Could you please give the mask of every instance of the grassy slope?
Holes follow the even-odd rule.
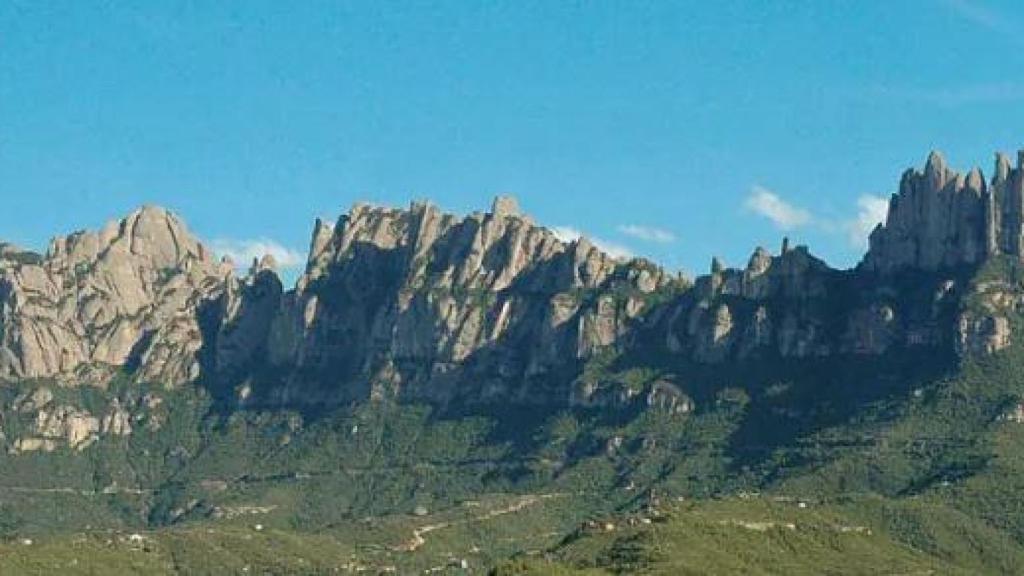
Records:
[[[1024,425],[999,418],[1024,397],[1024,347],[1018,343],[996,356],[959,365],[930,354],[705,368],[626,359],[597,361],[587,375],[635,389],[666,373],[681,374],[680,385],[698,404],[694,414],[674,416],[642,409],[642,394],[630,406],[530,415],[536,426],[520,426],[523,415],[497,409],[467,417],[416,406],[369,405],[308,419],[292,413],[237,413],[224,418],[204,416],[209,400],[192,391],[162,392],[167,419],[156,432],[140,426],[130,438],[105,440],[85,451],[0,457],[0,533],[10,541],[0,549],[0,573],[106,573],[131,572],[232,573],[244,568],[273,573],[306,573],[363,566],[416,571],[468,561],[474,568],[519,558],[501,569],[508,572],[564,573],[647,570],[654,573],[1024,573],[1024,447]],[[25,418],[8,409],[2,422],[8,438],[15,437]],[[96,391],[63,391],[71,402],[103,404]],[[579,529],[588,519],[616,524],[612,532]],[[984,270],[980,277],[1017,278],[1015,270]],[[103,493],[110,486],[138,488],[138,492]],[[124,540],[133,531],[144,535],[143,544]],[[426,528],[421,545],[404,550]],[[4,390],[6,407],[19,390]],[[650,505],[662,511],[657,518],[644,511]],[[743,492],[760,492],[759,498],[739,498]],[[116,385],[109,394],[128,393]]]
[[[670,506],[650,525],[627,526],[620,518],[611,532],[601,528],[582,532],[570,538],[557,549],[556,561],[529,560],[508,562],[497,573],[545,574],[578,570],[584,572],[670,574],[979,574],[978,565],[944,560],[910,546],[886,528],[879,513],[894,504],[884,501],[858,502],[845,505],[811,505],[803,509],[795,502],[780,502],[769,498],[755,497],[744,499],[736,498]]]

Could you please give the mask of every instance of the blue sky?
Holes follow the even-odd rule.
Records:
[[[776,250],[784,233],[840,267],[854,264],[861,254],[859,231],[873,222],[906,166],[921,165],[930,149],[941,149],[956,168],[981,165],[989,175],[994,151],[1024,148],[1024,13],[1014,1],[950,0],[779,2],[217,2],[49,2],[4,0],[0,7],[0,239],[42,249],[51,234],[100,225],[142,203],[158,203],[178,211],[205,240],[239,251],[262,242],[304,254],[315,216],[336,217],[357,200],[402,205],[423,197],[457,213],[486,208],[496,193],[511,193],[541,223],[588,234],[606,245],[647,256],[669,267],[703,273],[713,254],[740,266],[758,243]]]

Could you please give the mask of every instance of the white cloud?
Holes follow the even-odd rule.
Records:
[[[556,226],[551,229],[557,238],[564,242],[571,242],[577,240],[582,237],[587,237],[594,246],[616,259],[629,259],[634,256],[633,252],[624,246],[597,238],[584,233],[576,228],[564,226]]]
[[[271,255],[281,269],[295,268],[305,264],[306,258],[300,251],[288,248],[270,238],[242,239],[231,239],[222,238],[211,241],[211,249],[220,256],[227,256],[239,267],[248,267],[255,259],[259,259],[266,255]]]
[[[862,195],[857,199],[858,212],[856,217],[848,221],[845,226],[850,243],[857,248],[867,248],[869,235],[877,225],[884,222],[888,213],[889,200],[883,197],[868,195]]]
[[[644,241],[665,244],[671,243],[676,240],[676,236],[670,231],[653,227],[627,224],[618,226],[617,230],[621,233]]]
[[[774,193],[756,184],[752,189],[744,204],[747,209],[769,220],[778,228],[782,230],[790,230],[807,225],[813,222],[813,217],[809,211],[788,203]]]
[[[748,209],[768,219],[778,228],[786,231],[802,227],[812,227],[822,233],[830,235],[844,234],[853,248],[862,249],[867,248],[869,235],[879,223],[884,223],[887,215],[889,202],[887,198],[866,194],[859,197],[856,202],[857,210],[854,216],[846,218],[824,218],[805,209],[790,204],[774,193],[759,186],[754,186],[744,205]]]

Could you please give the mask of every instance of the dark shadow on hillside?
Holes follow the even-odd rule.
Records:
[[[694,400],[697,410],[714,410],[719,394],[728,387],[742,389],[750,399],[728,441],[727,455],[735,472],[763,466],[774,467],[773,458],[780,449],[792,455],[815,434],[848,423],[873,405],[904,401],[919,389],[925,388],[955,373],[960,363],[954,348],[956,320],[967,285],[977,270],[961,269],[942,274],[910,272],[885,278],[855,271],[828,271],[825,296],[812,301],[777,298],[755,301],[735,296],[721,296],[715,302],[726,302],[738,318],[749,318],[756,307],[765,306],[777,319],[791,309],[802,318],[823,319],[815,328],[835,350],[824,357],[812,354],[799,358],[783,357],[773,349],[755,350],[745,359],[703,364],[687,359],[685,354],[670,355],[659,352],[658,341],[664,338],[661,325],[647,327],[639,336],[637,346],[614,362],[612,372],[639,367],[651,368],[667,376]],[[899,326],[909,338],[911,333],[924,335],[918,343],[892,342],[885,353],[852,350],[838,351],[842,342],[849,340],[851,312],[881,303],[897,309]],[[934,289],[947,279],[953,279],[958,293],[939,304]],[[669,306],[694,305],[695,294],[686,294]],[[796,466],[802,463],[791,459],[786,466]]]
[[[346,258],[311,283],[306,293],[317,295],[320,312],[308,332],[303,367],[271,366],[264,354],[252,358],[250,373],[219,375],[201,382],[214,398],[220,419],[240,410],[294,409],[310,423],[367,402],[423,403],[431,405],[430,423],[478,417],[491,421],[488,443],[507,446],[512,453],[532,453],[543,446],[542,425],[558,412],[572,408],[592,426],[624,426],[646,409],[642,397],[616,406],[582,409],[569,406],[569,391],[586,363],[572,355],[559,357],[556,351],[575,350],[580,317],[616,288],[616,274],[594,289],[574,290],[572,248],[552,258],[530,263],[504,291],[416,290],[400,305],[397,298],[410,270],[426,269],[426,286],[437,286],[451,264],[457,277],[479,223],[468,220],[451,228],[435,242],[426,262],[414,262],[413,246],[383,248],[367,241],[352,246]],[[914,346],[893,346],[887,354],[838,353],[825,357],[783,358],[769,350],[756,350],[745,360],[708,364],[694,363],[688,351],[672,354],[666,349],[662,322],[676,306],[692,306],[700,295],[693,289],[657,305],[639,321],[626,349],[606,370],[611,373],[642,367],[669,376],[695,403],[697,411],[713,410],[723,388],[741,388],[752,398],[726,444],[734,469],[764,465],[776,451],[795,447],[815,433],[843,423],[877,402],[901,398],[956,369],[950,338]],[[826,340],[837,344],[845,337],[850,312],[878,300],[900,309],[900,322],[955,326],[956,301],[946,306],[937,317],[932,309],[937,275],[916,272],[882,279],[862,272],[826,270],[821,272],[825,295],[800,299],[790,294],[756,300],[720,295],[714,302],[728,302],[739,318],[749,318],[760,305],[778,314],[795,306],[801,317],[813,319]],[[479,322],[491,327],[505,302],[515,297],[518,312],[502,335],[455,362],[444,363],[435,351],[440,339],[435,311],[437,297],[476,302],[486,315]],[[551,296],[569,293],[581,303],[573,316],[546,335],[538,330],[548,322]],[[499,269],[513,248],[500,242],[481,256],[485,265]],[[220,326],[215,304],[201,308],[203,330]],[[243,378],[252,388],[252,397],[242,406],[235,399],[236,384]],[[390,329],[396,326],[415,337],[396,348]],[[218,344],[216,334],[208,336],[202,355],[207,363]],[[962,286],[975,272],[964,270],[952,274]],[[590,455],[601,447],[581,444],[580,455]],[[549,361],[541,370],[530,363],[539,357]],[[292,294],[284,294],[282,303],[293,306]],[[389,371],[387,378],[367,378]]]
[[[560,355],[559,351],[575,350],[580,315],[593,308],[599,295],[610,293],[613,284],[623,279],[617,274],[591,290],[573,290],[573,247],[548,259],[531,261],[505,290],[494,291],[484,289],[418,290],[402,305],[396,300],[410,270],[425,269],[427,286],[443,285],[442,276],[451,267],[458,278],[480,224],[468,219],[450,228],[434,244],[426,263],[414,262],[413,246],[385,248],[364,241],[351,246],[344,261],[335,265],[307,287],[306,293],[317,295],[319,314],[308,332],[302,367],[276,367],[255,357],[252,371],[244,375],[220,374],[201,383],[218,400],[217,407],[224,417],[236,410],[259,410],[284,407],[301,411],[310,422],[339,409],[365,402],[377,391],[405,402],[425,402],[435,406],[434,419],[457,419],[469,415],[485,415],[494,420],[493,440],[526,448],[533,442],[533,429],[549,415],[567,407],[569,390],[583,363],[574,355]],[[451,297],[484,311],[478,321],[488,328],[494,324],[504,304],[514,298],[517,312],[499,338],[476,349],[456,362],[444,363],[436,352],[441,336],[437,328],[436,299]],[[580,302],[579,311],[556,328],[541,334],[550,320],[550,299],[556,293],[570,294]],[[479,256],[487,269],[498,270],[514,255],[510,236]],[[252,396],[242,407],[233,399],[235,384],[243,378],[252,386]],[[396,349],[389,329],[395,326],[413,337]],[[207,366],[214,361],[210,354],[218,345],[212,334],[203,353]],[[380,374],[384,369],[394,371],[389,381],[371,381],[366,374]],[[218,322],[212,306],[202,325],[214,328]],[[283,389],[290,391],[287,399],[280,396]],[[530,365],[539,357],[542,367]],[[292,294],[283,295],[286,305]]]

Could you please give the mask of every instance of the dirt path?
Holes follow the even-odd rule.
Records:
[[[59,487],[51,488],[37,488],[17,486],[0,486],[0,492],[4,491],[17,493],[40,494],[68,494],[88,497],[92,497],[100,495],[121,494],[143,495],[152,493],[155,491],[138,488],[122,488],[111,486],[98,491],[92,490]]]
[[[471,517],[459,520],[443,522],[422,526],[413,530],[413,534],[410,540],[396,548],[397,551],[408,552],[414,552],[427,543],[425,536],[430,533],[455,526],[488,521],[503,516],[516,513],[533,506],[543,501],[564,496],[564,494],[553,494],[527,495],[519,497],[516,501],[505,507],[496,509]]]

